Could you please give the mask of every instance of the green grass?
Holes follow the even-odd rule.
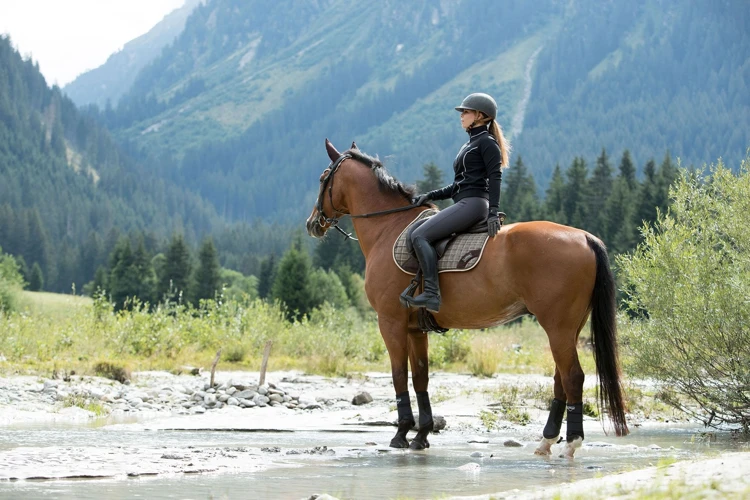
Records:
[[[23,291],[21,294],[21,310],[34,314],[38,314],[52,317],[60,319],[69,317],[82,308],[90,307],[93,303],[92,299],[82,296],[44,292],[39,292]]]

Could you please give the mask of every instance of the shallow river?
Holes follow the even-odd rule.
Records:
[[[312,493],[327,493],[340,498],[426,498],[493,493],[556,484],[653,465],[661,461],[696,457],[735,447],[727,435],[717,434],[709,442],[701,427],[638,427],[625,439],[587,431],[586,442],[573,461],[533,456],[536,442],[523,442],[523,447],[503,447],[503,442],[510,436],[497,432],[474,435],[447,432],[432,436],[430,450],[414,452],[386,448],[395,430],[389,427],[358,427],[348,431],[303,431],[295,432],[237,431],[155,430],[137,422],[102,426],[26,425],[0,429],[0,498],[120,499],[129,498],[167,499],[252,498],[307,499]]]

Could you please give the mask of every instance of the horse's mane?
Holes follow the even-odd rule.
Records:
[[[365,153],[357,149],[351,149],[345,152],[350,155],[354,159],[370,167],[378,182],[378,185],[381,192],[397,194],[401,196],[410,203],[416,195],[416,187],[412,185],[406,185],[392,177],[387,171],[380,160]]]

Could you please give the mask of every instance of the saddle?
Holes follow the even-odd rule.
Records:
[[[455,272],[468,271],[475,267],[480,261],[484,248],[489,237],[487,233],[487,219],[477,223],[464,232],[452,234],[432,244],[438,256],[438,272]],[[403,272],[412,275],[416,274],[419,266],[411,244],[411,233],[428,220],[432,216],[436,214],[437,210],[430,209],[422,212],[411,224],[407,226],[395,242],[393,249],[393,257],[396,264]],[[505,213],[498,213],[502,225],[505,218]]]

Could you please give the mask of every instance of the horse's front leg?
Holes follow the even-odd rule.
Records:
[[[559,437],[566,408],[566,398],[561,379],[559,370],[556,368],[554,376],[554,398],[551,403],[550,411],[547,423],[544,428],[543,433],[543,437],[539,445],[535,451],[535,454],[545,456],[551,455],[551,446],[557,443]]]
[[[427,439],[428,434],[433,430],[434,425],[431,407],[427,390],[429,381],[428,337],[427,333],[419,331],[410,331],[408,337],[409,353],[409,357],[412,373],[412,380],[416,393],[419,411],[419,429],[417,434],[410,444],[411,449],[418,450],[429,448],[429,443]]]
[[[415,424],[408,389],[408,358],[407,329],[406,325],[398,321],[390,321],[381,316],[379,320],[379,327],[390,358],[393,384],[395,390],[398,415],[398,430],[390,443],[390,447],[399,448],[409,448],[409,443],[406,437],[408,432]]]

